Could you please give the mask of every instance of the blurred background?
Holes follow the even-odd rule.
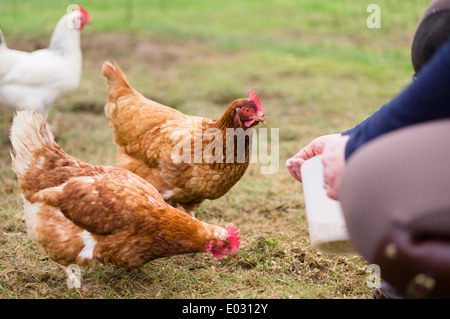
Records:
[[[359,257],[325,256],[310,249],[307,224],[301,184],[294,181],[284,167],[285,160],[318,135],[340,132],[354,126],[388,101],[410,82],[413,74],[410,51],[415,28],[429,0],[263,0],[190,0],[116,0],[77,1],[89,12],[94,23],[86,25],[81,34],[81,45],[83,52],[83,72],[80,87],[66,98],[59,100],[49,113],[49,120],[55,131],[56,140],[66,152],[82,160],[95,164],[115,165],[115,148],[103,109],[107,98],[106,81],[100,73],[103,60],[115,60],[121,65],[131,85],[145,96],[189,114],[218,119],[233,99],[247,96],[249,89],[257,92],[264,107],[268,123],[266,127],[280,129],[280,168],[275,175],[259,175],[259,164],[252,164],[243,179],[224,197],[204,204],[195,216],[219,225],[231,220],[241,228],[243,247],[240,266],[202,256],[183,256],[155,261],[146,266],[143,272],[132,273],[107,267],[86,271],[83,278],[88,288],[84,297],[138,298],[372,298],[366,283],[366,262]],[[14,110],[0,106],[0,298],[49,297],[79,298],[78,294],[66,288],[64,276],[27,239],[15,177],[11,170],[9,130]],[[30,51],[47,47],[54,27],[72,2],[56,0],[0,0],[0,25],[9,48]],[[380,7],[381,28],[369,28],[367,7],[374,3]]]

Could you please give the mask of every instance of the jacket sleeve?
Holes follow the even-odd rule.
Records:
[[[391,131],[413,124],[443,118],[450,117],[450,38],[435,54],[432,58],[417,75],[416,80],[409,85],[398,95],[387,104],[382,107],[365,120],[353,128],[342,133],[342,134],[351,136],[346,145],[345,156],[347,160],[354,151],[367,142],[374,138]]]

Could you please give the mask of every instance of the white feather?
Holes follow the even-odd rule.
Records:
[[[89,260],[93,258],[94,254],[94,250],[96,246],[97,242],[87,230],[85,230],[79,234],[83,241],[84,246],[82,250],[79,254],[78,257],[83,258],[81,259]]]
[[[163,191],[161,194],[164,200],[169,200],[174,194],[175,193],[171,190],[165,190],[167,191]]]
[[[24,215],[25,220],[27,228],[27,232],[31,238],[35,241],[38,241],[39,237],[37,232],[35,231],[38,222],[38,218],[37,214],[41,208],[41,204],[37,203],[33,203],[33,204],[28,201],[23,194],[20,194],[21,197],[23,201]]]
[[[45,120],[41,115],[28,111],[19,111],[14,118],[11,131],[10,137],[13,148],[12,157],[12,167],[19,178],[23,178],[27,171],[35,162],[35,153],[44,147],[51,147],[54,141],[54,137],[52,133],[45,124]],[[39,160],[42,166],[43,163]]]

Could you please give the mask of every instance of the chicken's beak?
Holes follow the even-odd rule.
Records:
[[[238,252],[228,255],[231,256],[229,257],[235,260],[237,262],[239,262],[239,259]]]
[[[267,123],[266,117],[265,119],[265,115],[263,115],[259,117],[255,117],[254,120],[259,122],[263,122],[261,123],[265,124]]]

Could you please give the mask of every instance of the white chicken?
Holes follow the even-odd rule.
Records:
[[[80,32],[86,23],[90,22],[90,14],[83,8],[79,6],[74,10],[67,13],[60,19],[55,28],[48,48],[30,52],[8,49],[3,35],[0,29],[0,104],[20,109],[28,109],[42,113],[46,113],[56,100],[78,88],[80,81],[82,69],[82,54],[80,46]]]

